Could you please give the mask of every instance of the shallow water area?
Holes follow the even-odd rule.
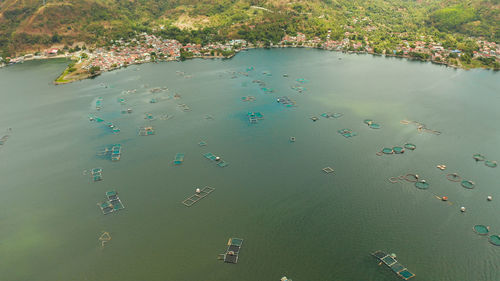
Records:
[[[500,280],[500,249],[472,230],[473,225],[489,225],[489,235],[500,235],[498,168],[489,168],[470,157],[478,152],[492,159],[500,159],[498,119],[500,104],[500,73],[482,70],[467,71],[400,59],[302,49],[275,49],[243,51],[230,60],[202,60],[136,65],[76,83],[54,86],[51,82],[65,67],[66,61],[31,62],[0,69],[0,135],[12,127],[8,140],[0,147],[0,219],[0,251],[2,280],[207,280],[278,280],[285,275],[294,280],[398,280],[397,276],[369,255],[377,250],[397,254],[397,260],[417,276],[413,280],[440,281]],[[237,264],[225,264],[216,257],[225,251],[230,237],[244,238]],[[104,216],[98,205],[112,189],[117,191],[125,209]],[[111,161],[95,155],[99,150],[121,143],[121,160]],[[427,189],[419,189],[405,179],[391,183],[388,178],[415,173],[429,184]],[[216,189],[189,208],[181,202],[206,185]],[[417,149],[396,155],[376,155],[382,148],[414,143]],[[474,189],[467,189],[445,177],[453,172],[474,183]],[[412,119],[442,133],[438,136],[399,122]],[[102,167],[102,181],[94,182],[85,171]],[[211,152],[229,164],[223,168],[202,155]],[[343,113],[340,118],[309,119],[327,112]],[[260,112],[264,117],[250,125],[248,112]],[[369,117],[382,126],[375,131],[362,122]],[[139,136],[140,127],[153,127],[155,135]],[[283,106],[276,98],[288,97],[296,106]],[[102,247],[99,236],[106,231],[112,238]],[[337,131],[348,128],[357,135],[346,138]],[[115,134],[105,123],[110,122],[121,129]],[[178,154],[184,154],[180,165],[172,163]],[[89,115],[99,116],[104,122],[89,121]],[[439,164],[446,164],[445,172],[435,168]],[[293,88],[298,85],[308,88],[301,92]],[[325,174],[324,167],[330,167],[335,171]],[[254,79],[265,83],[266,92]],[[448,203],[435,197],[448,196]],[[464,214],[459,211],[460,206],[468,207]],[[101,109],[95,109],[99,96]],[[256,97],[247,102],[241,97]]]

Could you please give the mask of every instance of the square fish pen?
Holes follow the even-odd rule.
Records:
[[[112,146],[111,151],[111,161],[119,161],[121,158],[121,144],[116,144]]]
[[[395,256],[389,255],[382,251],[377,251],[373,253],[372,254],[372,255],[386,265],[397,275],[401,278],[405,280],[407,280],[415,276],[416,275],[412,273],[395,259]]]
[[[237,238],[230,238],[228,242],[228,247],[223,257],[224,262],[236,264],[238,262],[238,258],[239,254],[243,241],[243,239]]]
[[[206,186],[198,192],[182,201],[182,205],[183,204],[188,207],[192,206],[193,205],[210,194],[212,192],[216,189],[208,186]]]
[[[94,182],[101,181],[102,179],[102,170],[103,172],[102,168],[93,168],[91,171],[91,175],[92,179]]]
[[[139,136],[146,136],[155,135],[155,131],[153,127],[149,126],[150,127],[141,127],[139,130]]]
[[[330,167],[326,167],[322,169],[324,172],[328,174],[334,172],[334,169]]]
[[[104,215],[112,213],[120,210],[125,208],[123,204],[118,196],[118,193],[115,191],[109,191],[107,192],[106,193],[106,197],[107,201],[103,202],[97,204],[101,209]]]
[[[282,96],[277,98],[277,102],[287,107],[292,107],[296,106],[296,105],[295,101],[291,100],[290,98],[286,96]]]
[[[353,137],[357,135],[358,134],[354,132],[350,129],[341,129],[343,130],[338,130],[338,133],[347,138]]]
[[[247,113],[248,119],[250,124],[254,124],[258,123],[258,120],[260,120],[264,119],[264,117],[262,113],[258,112],[249,112]]]
[[[175,165],[179,165],[183,163],[185,154],[183,153],[177,153],[173,162]]]
[[[225,167],[229,165],[229,163],[223,160],[219,157],[210,152],[203,154],[204,157],[212,161],[216,162],[216,165],[222,168],[223,167]]]

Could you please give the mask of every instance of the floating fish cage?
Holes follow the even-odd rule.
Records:
[[[416,145],[410,143],[406,143],[404,146],[404,148],[411,150],[415,150],[416,149]]]
[[[106,159],[108,159],[112,161],[119,161],[121,158],[121,144],[114,144],[110,146],[105,148],[101,151],[97,153],[97,155]]]
[[[291,89],[299,93],[302,93],[307,90],[306,88],[301,86],[295,85],[290,87],[292,88]]]
[[[357,135],[358,134],[354,132],[350,129],[343,129],[336,131],[343,136],[347,138],[353,137]]]
[[[111,122],[107,122],[106,125],[114,134],[116,134],[120,132],[120,129],[117,127],[119,126],[117,126]]]
[[[380,151],[384,154],[393,154],[394,152],[392,148],[384,148]]]
[[[98,110],[102,109],[103,98],[101,97],[97,98],[97,99],[95,103],[96,110]]]
[[[412,182],[417,183],[419,180],[419,176],[416,174],[408,174],[404,176],[403,179],[409,182]]]
[[[473,231],[478,234],[481,235],[488,235],[489,233],[489,227],[484,225],[476,225],[474,226],[473,227]]]
[[[247,113],[248,119],[250,124],[255,124],[259,122],[257,121],[264,119],[264,117],[262,113],[258,112],[249,112]]]
[[[420,180],[415,183],[415,187],[419,188],[420,189],[428,189],[430,185],[424,180]]]
[[[290,98],[286,96],[282,96],[277,98],[277,102],[287,107],[292,107],[296,106],[296,105],[295,101],[291,100]]]
[[[103,119],[91,114],[88,116],[89,120],[89,121],[94,122],[94,121],[100,123],[100,122],[104,122],[104,120]]]
[[[185,104],[178,104],[178,106],[182,111],[186,112],[191,111],[191,108]]]
[[[480,154],[474,154],[473,157],[474,160],[477,161],[485,161],[486,159],[486,157],[484,155]]]
[[[119,103],[123,105],[127,103],[126,99],[122,98],[119,98],[117,99]]]
[[[91,170],[91,174],[90,172],[91,177],[94,182],[101,181],[103,179],[102,174],[103,171],[102,168],[94,168],[92,169]]]
[[[324,172],[328,174],[334,172],[334,169],[330,167],[326,167],[322,169]]]
[[[458,174],[454,173],[449,173],[451,174],[447,174],[446,177],[449,181],[457,182],[461,182],[462,179]]]
[[[326,112],[319,115],[325,118],[336,118],[334,119],[342,117],[344,115],[341,113],[332,113]]]
[[[403,147],[401,147],[395,146],[397,147],[393,147],[392,150],[393,150],[395,154],[401,154],[405,152],[405,151]]]
[[[369,119],[365,119],[363,122],[370,128],[375,129],[380,129],[381,127],[381,125],[377,123],[376,124],[373,120]]]
[[[246,101],[244,102],[250,101],[254,101],[257,99],[253,96],[244,96],[243,98],[242,96],[242,101]]]
[[[206,141],[201,141],[197,144],[200,146],[207,146],[208,145]]]
[[[101,209],[104,215],[108,214],[121,210],[125,208],[123,204],[118,196],[118,193],[115,191],[109,191],[107,192],[106,193],[106,199],[108,199],[104,202],[98,203],[98,205]]]
[[[145,113],[145,115],[144,119],[151,121],[155,120],[156,119],[153,115],[152,113]]]
[[[185,154],[183,153],[177,153],[175,156],[173,163],[176,165],[179,165],[183,163]]]
[[[469,189],[473,189],[475,187],[475,183],[473,181],[467,180],[462,180],[461,183],[462,187]]]
[[[491,235],[489,238],[489,242],[494,245],[496,246],[500,246],[500,236],[498,235]]]
[[[417,131],[420,132],[426,132],[431,133],[436,135],[440,135],[441,133],[440,131],[434,130],[427,128],[425,124],[416,121],[402,120],[401,119],[400,123],[406,125],[411,124],[413,124],[417,127]]]
[[[155,135],[155,131],[153,127],[141,127],[139,130],[139,136],[146,136]]]
[[[395,256],[389,255],[382,251],[377,251],[373,253],[372,254],[372,255],[383,263],[388,267],[397,275],[401,278],[405,280],[407,280],[415,276],[416,275],[412,273],[395,259]]]
[[[229,164],[230,163],[226,162],[219,157],[210,152],[203,154],[204,157],[216,163],[217,166],[221,167],[225,167],[229,165]]]
[[[212,188],[208,186],[205,187],[194,194],[190,196],[181,202],[186,206],[189,207],[193,205],[199,201],[207,196],[215,190],[215,188]]]
[[[243,239],[237,238],[230,238],[228,242],[228,246],[225,253],[223,254],[222,254],[224,262],[236,264],[238,261],[238,259],[240,251],[243,241]]]
[[[485,162],[485,166],[492,168],[493,168],[497,167],[497,163],[496,161],[486,160]]]
[[[407,143],[403,146],[397,146],[390,148],[388,148],[386,147],[381,150],[382,151],[375,153],[380,156],[384,154],[403,154],[405,151],[405,149],[411,150],[415,150],[416,148],[417,147],[413,144]]]
[[[299,78],[295,80],[297,82],[303,84],[308,82],[309,81],[303,78]]]
[[[7,141],[9,137],[9,135],[5,135],[1,137],[0,140],[0,145],[4,145]]]
[[[274,93],[274,89],[270,88],[262,87],[261,90],[265,93]]]

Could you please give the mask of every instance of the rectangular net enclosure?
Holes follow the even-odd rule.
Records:
[[[216,189],[208,186],[205,187],[194,194],[190,196],[181,202],[186,206],[189,207],[193,205],[199,201],[204,198]]]
[[[177,153],[175,157],[174,162],[175,165],[179,165],[183,163],[185,154],[183,153]]]
[[[225,253],[221,255],[223,258],[224,262],[236,264],[238,261],[238,257],[243,241],[243,239],[239,238],[230,238],[228,241],[228,248],[227,248]]]
[[[407,280],[415,276],[416,275],[412,273],[395,259],[396,255],[395,254],[391,254],[389,255],[382,251],[377,251],[371,254],[373,256],[386,265],[397,275],[401,278],[405,280]]]

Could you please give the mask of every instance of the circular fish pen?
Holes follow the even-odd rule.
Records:
[[[489,242],[494,245],[496,246],[500,246],[500,236],[498,235],[491,235],[489,238]]]
[[[398,183],[400,179],[399,177],[390,177],[389,180],[391,183]]]
[[[407,182],[412,182],[417,183],[419,178],[419,176],[415,174],[408,174],[404,176],[404,180],[409,181]]]
[[[383,148],[381,152],[384,154],[392,154],[394,153],[393,149],[389,148]]]
[[[473,155],[473,159],[477,161],[485,161],[486,159],[487,158],[483,155],[478,153]]]
[[[416,145],[415,144],[407,143],[404,145],[404,148],[411,150],[415,150],[416,149]]]
[[[402,147],[394,147],[391,149],[395,152],[393,153],[400,154],[401,154],[405,152],[404,148]]]
[[[475,187],[475,183],[473,181],[467,180],[463,180],[462,179],[461,184],[464,188],[471,189],[473,189]]]
[[[446,177],[449,181],[456,182],[460,182],[462,178],[457,174],[455,173],[450,173],[452,174],[447,174]]]
[[[473,228],[474,232],[480,235],[487,235],[489,232],[489,227],[482,225],[475,225]]]
[[[416,181],[415,185],[417,188],[422,189],[428,189],[429,187],[429,182],[428,184],[425,180],[422,180],[417,182]]]
[[[497,166],[497,162],[495,161],[494,161],[489,160],[485,161],[485,166],[492,168],[498,167]]]

